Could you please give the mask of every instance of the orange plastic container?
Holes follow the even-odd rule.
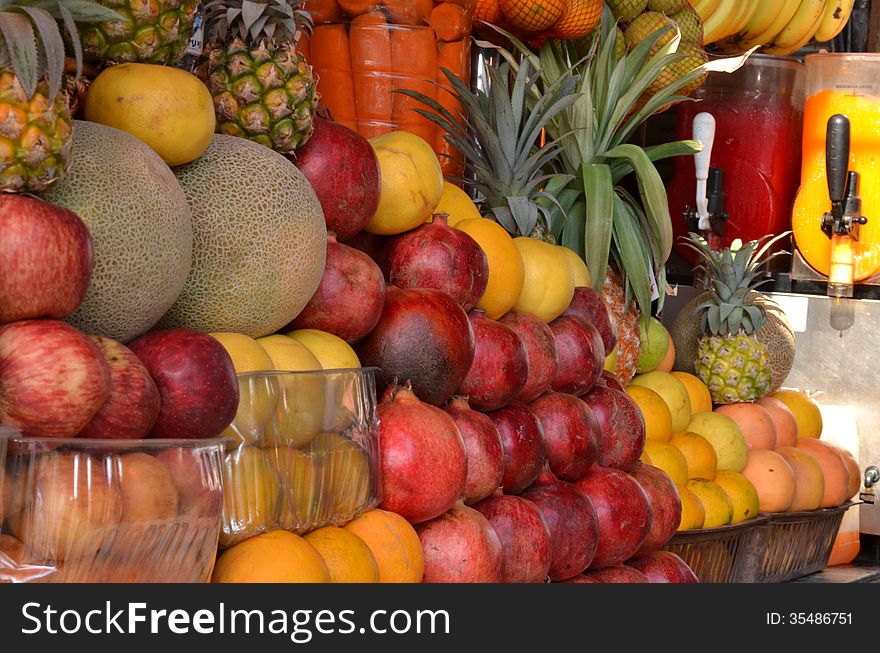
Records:
[[[828,562],[828,566],[848,564],[854,560],[860,551],[860,541],[859,506],[855,505],[848,509],[843,518],[841,525],[834,542]]]

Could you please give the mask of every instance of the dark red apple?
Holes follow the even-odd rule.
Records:
[[[500,583],[504,559],[501,542],[487,519],[479,512],[459,502],[447,512],[429,521],[414,526],[421,542],[424,554],[424,583]]]
[[[76,436],[95,415],[107,399],[110,392],[110,371],[102,353],[90,338],[69,324],[57,320],[42,319],[38,320],[20,320],[0,327],[0,423],[18,427],[24,436],[64,438]]]
[[[663,550],[658,550],[640,558],[635,558],[627,561],[627,565],[640,571],[646,575],[651,583],[682,583],[691,584],[700,582],[691,568],[677,554]]]
[[[549,578],[554,581],[564,580],[578,575],[590,565],[597,548],[599,534],[597,515],[588,497],[574,485],[557,479],[546,465],[532,486],[522,493],[522,497],[534,503],[540,510],[548,527],[551,539],[551,564],[548,573]]]
[[[510,311],[498,320],[516,333],[525,348],[527,363],[527,375],[525,384],[515,399],[529,403],[548,390],[556,374],[558,359],[555,339],[552,331],[546,323],[534,314],[522,311]]]
[[[546,581],[551,563],[551,542],[549,529],[541,512],[535,504],[519,496],[505,495],[499,492],[472,506],[484,515],[495,531],[501,543],[504,555],[504,562],[500,581],[507,583],[540,583]]]
[[[546,461],[546,453],[540,423],[526,405],[520,402],[513,402],[504,408],[489,413],[496,426],[501,437],[504,465],[504,472],[501,486],[506,494],[517,494],[529,487],[539,474]]]
[[[459,388],[471,365],[474,351],[474,335],[466,313],[453,299],[441,291],[430,289],[401,289],[390,285],[386,292],[382,315],[375,328],[354,347],[362,365],[378,367],[377,384],[380,393],[395,382],[410,382],[415,393],[421,400],[436,405],[444,405]]]
[[[620,392],[625,392],[625,387],[617,376],[613,373],[606,370],[603,370],[596,384],[602,385],[608,388],[616,390]]]
[[[554,334],[558,356],[557,370],[551,385],[553,390],[579,396],[589,391],[595,384],[603,370],[605,356],[601,339],[595,327],[581,318],[569,315],[557,318],[548,324]]]
[[[198,330],[181,328],[148,332],[129,343],[128,347],[140,358],[157,384],[161,400],[159,415],[150,433],[150,437],[163,438],[204,438],[216,436],[229,426],[236,414],[239,402],[239,386],[231,358],[221,343],[208,334]]]
[[[368,255],[352,247],[337,242],[334,234],[328,234],[326,260],[323,276],[317,290],[302,311],[283,331],[308,328],[322,330],[336,335],[349,343],[357,342],[373,329],[381,316],[385,297],[385,282],[380,268]]]
[[[501,485],[504,469],[503,452],[501,438],[493,420],[486,415],[469,407],[468,397],[456,395],[444,409],[452,418],[461,434],[466,451],[467,465],[467,473],[463,497],[466,504],[472,504],[490,495]]]
[[[579,575],[572,578],[561,581],[557,581],[565,584],[585,584],[587,583],[592,584],[600,582],[593,579],[588,576],[584,575]]]
[[[562,315],[574,315],[582,318],[595,327],[598,331],[603,343],[604,354],[603,358],[609,356],[617,343],[617,332],[614,315],[608,308],[600,293],[591,287],[576,287],[572,300]]]
[[[378,206],[381,187],[380,169],[375,152],[366,139],[355,131],[338,123],[315,116],[313,133],[304,146],[298,149],[293,159],[296,166],[305,176],[313,187],[321,205],[328,231],[334,232],[339,241],[345,241],[360,231],[373,217]]]
[[[659,549],[668,542],[676,532],[680,523],[682,507],[679,493],[672,479],[662,470],[654,466],[637,462],[628,472],[640,484],[647,494],[651,508],[652,518],[651,529],[648,536],[632,557],[643,557]]]
[[[0,196],[0,313],[0,324],[31,318],[65,318],[77,309],[85,296],[91,277],[94,262],[91,236],[84,222],[75,214],[69,210],[26,195],[5,193]]]
[[[599,452],[599,426],[588,405],[575,396],[556,392],[547,392],[530,403],[529,407],[538,419],[541,424],[547,458],[551,470],[561,480],[573,482],[585,474],[593,467]]]
[[[626,565],[620,565],[589,571],[583,575],[590,580],[585,582],[606,583],[649,583],[650,581],[644,573]]]
[[[474,356],[470,367],[458,390],[458,394],[468,395],[471,406],[477,410],[488,411],[500,409],[509,403],[519,394],[527,379],[528,365],[525,349],[515,332],[499,322],[488,318],[482,310],[473,310],[468,315],[474,335]]]
[[[103,355],[108,365],[110,376],[110,389],[108,398],[94,416],[78,435],[82,437],[98,439],[136,439],[146,437],[152,428],[159,414],[161,402],[157,386],[146,367],[134,353],[124,345],[109,338],[101,336],[90,336]]]
[[[646,434],[644,418],[637,404],[626,393],[597,384],[581,398],[590,408],[599,425],[599,454],[597,460],[598,464],[604,467],[615,467],[627,471],[639,458],[644,448]]]
[[[433,288],[445,292],[461,305],[465,311],[470,311],[485,293],[489,272],[487,258],[480,246],[469,234],[449,226],[446,214],[435,214],[432,222],[424,224],[413,230],[394,237],[388,245],[384,269],[388,282],[402,288]]]
[[[594,569],[615,566],[629,559],[639,548],[650,533],[652,517],[648,496],[639,483],[625,472],[619,469],[596,466],[574,484],[590,498],[598,516],[599,539],[597,550],[590,567]]]
[[[419,400],[409,387],[392,386],[385,393],[377,411],[379,423],[379,444],[382,488],[380,507],[399,514],[414,524],[433,519],[448,511],[463,496],[467,475],[467,454],[462,437],[452,417],[440,409]]]

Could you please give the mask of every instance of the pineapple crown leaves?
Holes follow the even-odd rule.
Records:
[[[50,102],[60,91],[64,69],[65,45],[59,25],[60,20],[71,39],[76,65],[76,77],[82,73],[82,50],[76,25],[80,22],[99,22],[122,19],[118,12],[88,0],[0,0],[0,67],[10,67],[29,99],[36,93],[37,85],[44,75],[48,76]]]
[[[682,244],[692,250],[701,258],[702,262],[696,269],[704,271],[711,279],[710,298],[694,309],[702,313],[701,326],[703,334],[722,335],[735,335],[741,331],[748,335],[760,329],[766,318],[764,310],[749,298],[750,292],[768,281],[768,277],[762,277],[762,269],[776,257],[788,255],[787,251],[768,252],[776,243],[789,236],[790,231],[776,236],[768,235],[743,245],[734,251],[731,247],[713,250],[701,235],[694,233],[682,238]]]
[[[303,8],[304,0],[210,0],[206,6],[206,36],[208,41],[225,41],[229,33],[249,43],[257,43],[264,38],[297,43],[302,33],[311,34],[313,20],[310,13]]]
[[[551,140],[538,148],[542,132],[555,115],[577,101],[578,96],[574,91],[579,81],[576,75],[545,88],[543,95],[532,97],[540,74],[525,61],[513,74],[508,62],[495,67],[486,62],[485,68],[490,88],[472,90],[450,70],[442,69],[449,82],[452,94],[465,110],[475,139],[473,143],[463,123],[463,115],[455,116],[434,99],[408,89],[395,90],[419,101],[430,108],[414,110],[444,130],[444,140],[467,156],[469,168],[476,179],[465,181],[477,191],[479,204],[491,213],[506,230],[515,235],[531,236],[541,222],[552,229],[550,205],[562,209],[554,195],[545,191],[545,186],[564,186],[572,177],[545,172],[561,153],[560,139]],[[451,92],[439,85],[442,92]]]

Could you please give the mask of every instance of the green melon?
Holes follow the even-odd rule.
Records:
[[[162,328],[187,327],[210,332],[237,332],[256,338],[276,332],[297,316],[317,289],[323,274],[326,251],[326,226],[319,200],[305,176],[286,158],[266,147],[241,138],[217,134],[204,154],[193,162],[175,168],[174,172],[184,190],[192,210],[194,239],[192,268],[183,291],[159,324]]]
[[[174,302],[184,286],[192,258],[192,230],[191,213],[182,189],[171,170],[149,146],[126,132],[91,122],[75,121],[72,164],[68,175],[49,189],[41,198],[72,210],[84,220],[92,236],[95,259],[95,266],[88,291],[81,305],[67,320],[86,333],[106,336],[122,342],[128,342],[153,327]]]

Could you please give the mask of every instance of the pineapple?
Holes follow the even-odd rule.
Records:
[[[197,73],[207,85],[213,97],[217,118],[217,132],[253,140],[282,153],[290,153],[307,141],[313,131],[313,119],[317,103],[316,84],[311,68],[297,49],[296,45],[302,31],[311,29],[310,14],[301,8],[303,0],[211,0],[206,7],[206,47]]]
[[[62,19],[70,38],[76,38],[75,22],[105,20],[118,16],[115,12],[90,2],[79,2],[69,6],[62,0],[39,1],[21,0],[15,4],[5,4],[0,11],[5,26],[0,41],[0,192],[42,192],[65,174],[70,162],[73,126],[67,93],[62,88],[65,62],[62,32],[56,21]],[[81,59],[76,57],[75,69],[81,67]]]
[[[605,279],[602,292],[604,300],[614,318],[614,324],[618,340],[616,365],[614,370],[615,374],[624,385],[628,385],[636,373],[641,347],[641,336],[639,324],[639,311],[633,299],[627,300],[625,286],[622,275],[609,266]]]
[[[691,233],[685,244],[699,254],[703,262],[697,269],[706,273],[709,279],[709,299],[695,308],[701,319],[701,336],[698,345],[695,367],[697,375],[709,388],[714,404],[726,404],[757,401],[770,391],[773,373],[767,348],[755,335],[766,319],[766,313],[750,294],[753,289],[768,280],[759,277],[760,269],[772,259],[788,253],[782,250],[768,255],[771,247],[788,233],[773,237],[767,236],[738,247],[724,248],[719,251],[712,250],[705,239],[697,234]]]
[[[86,60],[92,62],[132,62],[173,65],[181,60],[191,35],[200,0],[96,0],[102,5],[115,10],[120,17],[83,28],[80,33]]]

